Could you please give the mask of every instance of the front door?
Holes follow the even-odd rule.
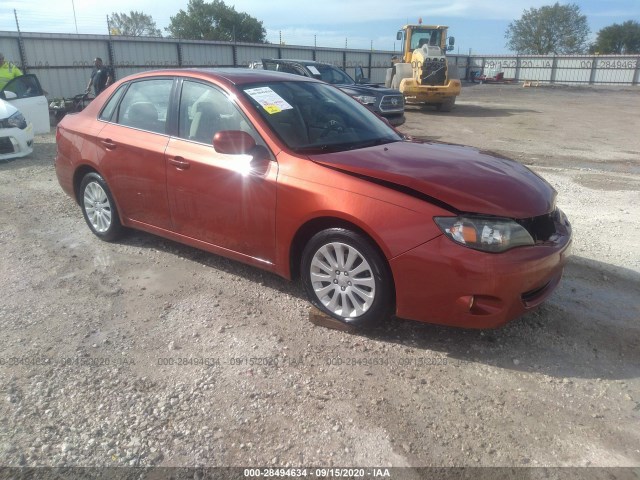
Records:
[[[194,81],[184,81],[180,98],[178,135],[171,138],[166,150],[167,166],[167,190],[172,219],[178,233],[269,263],[273,263],[275,246],[275,219],[277,162],[273,160],[267,172],[259,175],[247,172],[249,155],[229,155],[216,152],[212,140],[216,132],[224,130],[241,130],[250,134],[259,145],[265,145],[261,138],[240,110],[224,91],[211,85]]]

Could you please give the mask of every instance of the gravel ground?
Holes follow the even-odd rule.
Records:
[[[0,466],[565,466],[640,467],[640,306],[640,252],[637,233],[640,229],[640,97],[637,89],[589,88],[521,88],[513,86],[477,85],[465,87],[455,110],[449,114],[409,106],[403,132],[435,140],[467,144],[513,156],[547,178],[559,192],[558,202],[574,224],[575,246],[561,286],[543,307],[498,330],[472,332],[393,319],[368,334],[350,334],[315,326],[308,321],[309,306],[299,286],[259,270],[137,231],[115,245],[98,241],[87,228],[78,207],[59,188],[51,162],[55,154],[54,135],[37,137],[33,156],[0,164],[0,331],[3,337],[0,364]]]

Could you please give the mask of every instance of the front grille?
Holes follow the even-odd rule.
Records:
[[[12,143],[10,138],[8,137],[0,137],[0,154],[8,154],[13,153],[15,152],[13,143]]]
[[[440,60],[434,58],[433,60],[426,59],[423,65],[421,79],[423,85],[437,86],[438,85],[444,85],[446,80],[446,62],[444,58]]]
[[[380,110],[384,112],[403,111],[404,107],[403,95],[386,95],[382,97],[380,105]]]
[[[558,219],[559,214],[557,209],[550,213],[535,217],[518,220],[518,223],[526,229],[535,242],[547,242],[556,232],[556,222]]]

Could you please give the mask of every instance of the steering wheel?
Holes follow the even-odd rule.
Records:
[[[342,134],[345,130],[345,126],[342,119],[336,115],[332,115],[327,118],[327,121],[323,124],[323,129],[318,138],[323,138],[333,133]]]

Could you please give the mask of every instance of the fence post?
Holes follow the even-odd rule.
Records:
[[[592,85],[595,83],[597,67],[596,68],[597,62],[597,57],[593,57],[592,59],[592,63],[590,75],[589,84]]]
[[[555,83],[556,79],[557,66],[558,62],[557,59],[557,55],[556,57],[555,53],[552,62],[552,68],[550,78],[550,82],[551,84]]]
[[[21,65],[23,72],[27,74],[28,65],[27,67],[26,51],[23,40],[19,25],[16,8],[14,9],[14,13],[16,25],[18,36],[18,45]]]
[[[312,60],[315,61],[317,60],[317,55],[316,51],[317,47],[317,35],[314,35],[314,48],[312,52]]]
[[[515,81],[518,82],[520,81],[521,65],[521,60],[520,56],[516,56],[516,60],[515,77]]]
[[[368,77],[369,81],[371,81],[372,75],[372,53],[369,53],[368,56]]]
[[[183,66],[182,51],[182,46],[179,40],[178,40],[176,44],[177,52],[178,66],[181,67]]]
[[[632,85],[637,85],[640,81],[640,57],[638,57],[636,61],[636,66],[632,82]]]

